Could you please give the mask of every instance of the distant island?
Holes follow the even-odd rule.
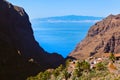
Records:
[[[72,15],[55,17],[43,18],[36,19],[32,20],[35,21],[39,24],[37,26],[36,24],[36,29],[32,29],[32,26],[30,20],[29,22],[29,17],[22,7],[13,5],[5,0],[0,0],[0,12],[1,10],[0,17],[0,80],[120,80],[120,14],[116,15],[110,15],[107,17],[103,19],[103,17],[81,16]],[[34,36],[34,34],[38,35],[38,37],[37,37],[40,41],[42,43],[47,47],[45,48],[39,44]],[[52,50],[52,48],[57,49],[53,51],[55,51],[60,50],[62,54],[57,52],[46,51],[46,48]],[[66,50],[74,50],[70,52],[70,54],[65,55]],[[48,45],[52,43],[55,43],[52,47]],[[68,57],[65,58],[63,57],[62,53],[63,54]],[[77,41],[80,43],[76,45]],[[76,49],[71,49],[74,47]],[[89,26],[94,25],[91,27]]]
[[[53,17],[41,18],[33,19],[32,21],[46,22],[63,22],[61,23],[68,22],[96,22],[102,19],[103,19],[103,17],[99,17],[89,16],[85,16],[71,15],[68,15],[64,16],[57,16]]]
[[[33,30],[34,30],[34,34],[35,38],[44,49],[49,52],[56,52],[60,54],[65,57],[72,51],[79,41],[83,40],[87,33],[90,27],[91,26],[97,22],[103,19],[103,17],[86,16],[71,15],[68,15],[64,16],[57,16],[53,17],[41,18],[34,19],[31,21]],[[75,39],[74,41],[72,40]],[[83,36],[80,36],[81,35]]]
[[[60,65],[58,68],[54,69],[49,69],[43,72],[41,72],[37,75],[32,77],[28,77],[27,80],[33,80],[37,79],[46,80],[50,79],[51,80],[120,80],[120,14],[116,15],[110,15],[102,20],[94,24],[89,30],[87,35],[84,39],[84,40],[79,43],[73,51],[69,54],[65,65]],[[81,36],[80,34],[79,36]]]

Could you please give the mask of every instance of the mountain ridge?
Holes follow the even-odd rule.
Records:
[[[56,53],[51,54],[45,51],[38,43],[35,39],[33,35],[33,32],[30,21],[29,22],[29,17],[23,8],[16,6],[13,5],[5,0],[0,0],[0,80],[24,80],[29,76],[31,76],[36,74],[39,72],[44,70],[48,68],[54,68],[63,63],[64,59],[62,56]]]
[[[103,21],[100,21],[96,23],[90,28],[86,37],[83,41],[79,43],[76,47],[69,55],[69,56],[79,59],[83,59],[87,58],[91,56],[100,56],[104,53],[120,53],[120,45],[119,47],[120,41],[120,14],[116,15],[110,15],[102,20]]]

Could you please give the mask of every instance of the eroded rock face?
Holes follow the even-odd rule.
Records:
[[[120,53],[120,14],[116,15],[110,15],[106,18],[101,21],[96,23],[96,24],[92,26],[88,32],[87,36],[86,37],[83,41],[79,43],[73,52],[71,52],[69,56],[76,57],[74,58],[80,59],[84,59],[90,56],[101,56],[102,53]]]
[[[64,60],[62,56],[55,53],[54,54],[50,54],[45,51],[44,50],[44,49],[39,46],[39,45],[35,40],[33,35],[33,31],[31,27],[31,23],[30,23],[28,15],[26,13],[23,8],[16,6],[13,5],[5,0],[0,0],[0,80],[8,80],[9,78],[12,80],[24,80],[24,78],[31,74],[39,72],[42,68],[46,68],[55,67],[59,65]]]

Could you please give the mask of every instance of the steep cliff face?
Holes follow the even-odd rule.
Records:
[[[61,63],[64,60],[62,56],[55,53],[54,54],[50,54],[44,51],[35,40],[33,35],[33,31],[31,27],[31,23],[29,22],[29,18],[27,14],[26,13],[23,8],[16,6],[15,6],[8,2],[4,0],[0,0],[0,78],[2,78],[5,80],[11,78],[16,77],[16,79],[15,80],[24,80],[20,78],[21,73],[23,78],[27,77],[25,76],[28,75],[29,75],[35,72],[37,72],[41,70],[42,69],[38,69],[42,67],[46,68],[55,67]],[[15,79],[11,79],[13,80]],[[7,77],[8,76],[10,77]],[[0,79],[1,80],[3,79]]]
[[[87,36],[86,37],[83,41],[79,43],[73,52],[72,52],[68,55],[76,58],[79,59],[84,59],[90,56],[101,56],[102,53],[120,53],[120,14],[116,15],[110,15],[106,18],[101,21],[96,23],[96,24],[92,26],[88,32]]]

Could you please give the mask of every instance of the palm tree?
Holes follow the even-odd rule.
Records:
[[[116,58],[113,53],[110,53],[109,59],[113,62],[117,59]]]
[[[69,80],[67,79],[71,76],[70,75],[67,71],[67,69],[64,69],[62,73],[64,78],[66,79],[64,80]]]

